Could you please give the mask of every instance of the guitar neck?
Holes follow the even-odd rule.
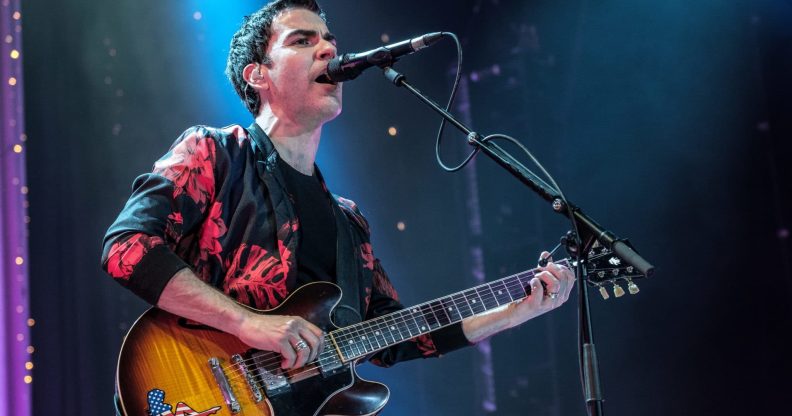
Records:
[[[537,268],[529,270],[427,302],[370,320],[332,331],[330,335],[342,355],[343,361],[351,361],[415,337],[432,332],[459,322],[466,318],[482,314],[491,310],[522,300],[530,294],[529,281],[541,270]],[[555,263],[569,267],[569,261],[564,259]]]

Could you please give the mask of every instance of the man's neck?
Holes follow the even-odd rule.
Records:
[[[278,116],[265,108],[256,118],[256,122],[268,136],[282,159],[296,170],[306,175],[312,175],[314,171],[314,164],[320,140],[322,125],[309,126]]]

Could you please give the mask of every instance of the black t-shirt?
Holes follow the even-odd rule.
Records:
[[[299,220],[300,243],[296,255],[296,259],[298,266],[298,286],[315,281],[335,281],[336,268],[337,236],[336,222],[331,205],[332,201],[328,193],[324,190],[316,173],[312,175],[303,175],[279,157],[278,162],[286,184],[287,192],[292,196],[296,215]]]

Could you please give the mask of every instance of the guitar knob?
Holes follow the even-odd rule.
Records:
[[[599,292],[603,299],[605,300],[609,299],[610,296],[607,290],[604,286],[600,286],[599,288]]]
[[[628,290],[631,295],[633,295],[637,294],[640,290],[639,288],[634,282],[630,281],[628,285]]]
[[[614,283],[614,289],[613,289],[615,297],[619,298],[620,297],[624,295],[625,293],[624,289],[618,284],[616,283]]]

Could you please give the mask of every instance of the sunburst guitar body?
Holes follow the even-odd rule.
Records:
[[[384,384],[363,380],[354,372],[355,360],[342,360],[330,342],[319,360],[302,368],[280,372],[278,355],[252,349],[233,336],[215,329],[189,321],[159,309],[151,308],[138,319],[125,338],[119,358],[116,381],[121,411],[127,416],[148,415],[166,416],[225,415],[287,416],[322,415],[372,415],[383,408],[389,396],[388,388]],[[328,333],[336,329],[330,318],[330,313],[341,297],[341,289],[331,283],[320,282],[304,286],[294,292],[278,308],[258,313],[299,316],[311,322]]]

